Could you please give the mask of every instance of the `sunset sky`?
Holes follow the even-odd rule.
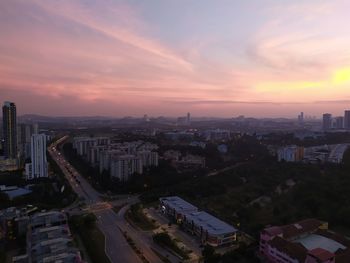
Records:
[[[309,115],[319,115],[326,111],[340,116],[346,108],[350,110],[350,0],[323,1],[319,0],[298,1],[292,0],[107,0],[0,0],[0,99],[14,101],[20,114],[30,113],[60,116],[78,115],[133,116],[151,115],[178,116],[190,112],[194,116],[220,116],[224,117],[242,115],[260,117],[292,117],[303,111]]]

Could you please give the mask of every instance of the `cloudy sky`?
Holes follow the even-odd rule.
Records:
[[[296,116],[300,110],[310,115],[320,115],[323,111],[341,115],[345,108],[350,108],[350,0],[323,1],[319,0],[217,0],[0,0],[0,100],[15,100],[20,114],[31,113],[50,115],[74,115],[139,116],[144,114],[173,116],[184,115],[189,111],[195,116],[235,116],[243,114],[249,116]]]

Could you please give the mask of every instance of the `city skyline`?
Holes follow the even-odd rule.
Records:
[[[144,116],[185,116],[188,111],[194,116],[230,117],[241,115],[256,117],[295,117],[300,111],[319,116],[326,112],[342,117],[350,102],[349,88],[350,80],[350,29],[344,26],[349,22],[347,11],[350,7],[350,3],[343,0],[328,2],[314,0],[296,3],[292,1],[248,1],[223,1],[219,3],[204,0],[199,4],[193,1],[104,1],[42,1],[38,0],[22,1],[15,0],[0,2],[0,33],[3,37],[0,42],[0,57],[3,63],[0,67],[0,95],[3,101],[14,101],[18,106],[17,115],[29,113],[52,116]]]

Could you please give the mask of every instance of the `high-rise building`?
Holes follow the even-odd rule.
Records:
[[[344,118],[343,116],[339,116],[335,118],[335,128],[338,129],[343,129],[344,127]]]
[[[132,155],[125,155],[121,156],[118,156],[114,158],[111,159],[110,170],[110,174],[112,178],[117,178],[121,181],[124,182],[128,180],[129,180],[130,176],[134,174],[142,174],[143,172],[143,167],[141,159],[139,157]]]
[[[47,163],[46,150],[46,135],[44,134],[33,134],[31,138],[31,158],[32,162],[30,165],[26,164],[26,169],[27,179],[29,180],[39,178],[48,177],[48,173],[47,169],[48,167]]]
[[[17,125],[16,108],[15,103],[6,101],[3,106],[3,126],[4,148],[4,155],[6,159],[16,159],[17,157]]]
[[[350,130],[350,110],[346,110],[344,114],[344,128],[348,130]]]
[[[324,113],[326,114],[323,114],[323,130],[330,130],[332,127],[332,115],[328,113]]]
[[[191,117],[189,111],[187,114],[187,124],[190,125],[191,123]]]
[[[303,124],[304,122],[304,112],[301,112],[299,116],[298,114],[298,120],[299,124]]]
[[[24,158],[25,159],[30,158],[31,154],[31,138],[32,134],[37,134],[38,132],[38,124],[32,124],[34,125],[28,124],[23,124],[23,123],[17,125],[17,147],[19,154],[20,158]]]

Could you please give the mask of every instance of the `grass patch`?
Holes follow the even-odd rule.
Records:
[[[152,230],[156,228],[155,224],[143,213],[141,204],[135,204],[131,206],[130,209],[127,214],[127,218],[129,219],[137,226],[141,229],[147,231]]]
[[[159,245],[163,247],[165,247],[171,250],[180,256],[184,259],[189,259],[188,253],[187,253],[177,245],[177,243],[165,232],[161,233],[160,233],[153,235],[153,241]]]
[[[74,234],[79,234],[89,256],[93,262],[97,263],[111,263],[105,252],[105,238],[104,234],[100,231],[96,225],[96,217],[92,214],[88,214],[80,216],[72,216],[69,220],[70,225],[72,230]]]

